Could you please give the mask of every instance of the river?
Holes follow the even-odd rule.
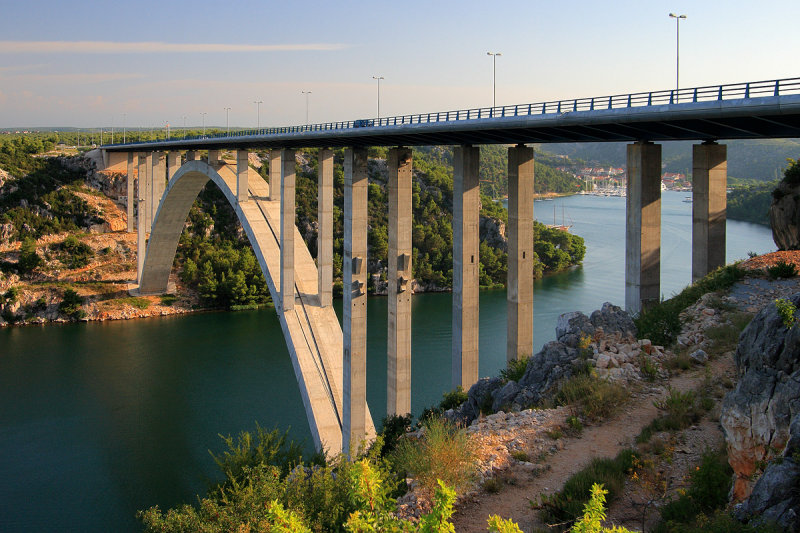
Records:
[[[224,448],[219,435],[235,434],[256,426],[290,428],[293,438],[311,441],[306,418],[277,317],[270,311],[211,313],[127,321],[0,329],[0,531],[137,531],[142,528],[134,517],[135,511],[157,504],[163,509],[185,502],[192,503],[218,475],[209,450],[219,453]],[[535,203],[536,217],[549,224],[555,205],[559,224],[563,209],[567,224],[586,240],[587,253],[582,267],[535,281],[534,349],[553,339],[557,315],[577,309],[589,313],[605,302],[624,303],[625,198],[575,196]],[[413,296],[412,409],[417,415],[423,407],[437,403],[450,384],[451,293]],[[665,192],[662,198],[662,291],[666,297],[690,283],[691,204],[682,202],[685,193]],[[386,299],[377,297],[368,300],[368,401],[377,423],[385,410],[385,377]],[[480,375],[494,375],[505,363],[505,291],[481,292],[480,325]],[[728,221],[727,261],[775,250],[768,228],[748,223]]]

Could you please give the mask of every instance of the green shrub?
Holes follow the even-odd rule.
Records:
[[[94,252],[92,248],[71,234],[59,245],[62,252],[61,259],[62,263],[69,269],[74,269],[81,268],[89,264],[90,260],[94,257]]]
[[[774,300],[779,316],[780,316],[785,327],[789,329],[799,322],[796,316],[797,310],[796,306],[790,301],[782,298]]]
[[[679,294],[668,300],[664,300],[645,309],[634,319],[640,338],[647,338],[652,340],[654,344],[668,346],[673,343],[681,329],[681,324],[679,316],[682,311],[697,301],[703,295],[710,292],[725,290],[744,277],[745,271],[735,265],[728,265],[718,269],[684,289]]]
[[[640,369],[647,381],[652,382],[657,378],[658,374],[658,368],[651,358],[641,353],[640,358]]]
[[[574,435],[578,435],[582,432],[583,428],[582,423],[578,417],[574,415],[569,415],[566,419],[567,428],[570,433]]]
[[[221,471],[231,480],[242,480],[245,469],[254,467],[258,465],[268,465],[278,467],[283,476],[302,462],[302,447],[288,438],[288,432],[282,434],[277,428],[268,431],[257,424],[254,435],[247,431],[243,431],[235,438],[229,434],[226,438],[220,435],[227,449],[219,455],[212,454],[213,459]]]
[[[636,440],[640,443],[648,442],[654,433],[665,431],[679,431],[699,421],[707,405],[705,393],[699,395],[693,391],[683,392],[670,388],[668,396],[663,400],[653,402],[654,406],[658,408],[662,413],[642,430]],[[710,405],[713,406],[713,400]]]
[[[572,376],[561,384],[553,400],[556,405],[574,405],[579,407],[583,415],[592,420],[598,420],[613,415],[627,401],[629,394],[625,387],[617,383],[591,375],[581,375]]]
[[[438,407],[443,411],[457,408],[462,404],[467,401],[468,397],[467,394],[459,384],[454,390],[443,393],[443,399]]]
[[[146,298],[140,297],[125,297],[115,300],[119,304],[126,304],[141,310],[147,309],[150,305],[150,301]]]
[[[36,268],[41,265],[43,261],[36,251],[36,242],[31,238],[25,238],[22,242],[19,254],[19,259],[17,265],[20,275],[25,275],[31,273]]]
[[[475,475],[475,458],[473,448],[465,431],[442,418],[432,418],[425,421],[423,435],[418,439],[401,439],[391,457],[391,461],[396,471],[409,473],[425,491],[432,494],[437,486],[437,480],[441,480],[458,491],[468,488]]]
[[[404,436],[412,428],[412,414],[400,415],[394,415],[389,415],[383,418],[380,434],[381,439],[375,441],[380,443],[380,447],[379,456],[385,457],[394,451],[400,438]]]
[[[506,381],[519,381],[525,374],[530,357],[526,357],[522,358],[509,360],[507,364],[507,368],[500,371],[500,377]]]
[[[81,307],[85,300],[73,290],[68,288],[64,292],[62,301],[59,305],[59,311],[65,315],[78,320],[83,318],[86,316],[86,312]]]
[[[166,306],[172,306],[178,299],[177,295],[171,294],[165,294],[160,296],[160,301],[161,305]]]
[[[778,261],[775,265],[767,267],[766,270],[767,274],[770,279],[789,278],[797,276],[798,272],[794,264],[782,261]]]
[[[613,459],[594,458],[587,467],[570,477],[563,486],[562,490],[550,496],[542,496],[542,502],[538,507],[542,512],[542,519],[549,523],[559,523],[576,520],[581,515],[585,505],[592,498],[592,487],[596,484],[601,484],[607,488],[609,503],[614,501],[621,493],[624,487],[627,472],[632,468],[634,459],[637,455],[631,450],[623,450]]]
[[[11,304],[15,303],[19,296],[20,291],[18,287],[10,287],[4,294],[0,295],[0,305]]]

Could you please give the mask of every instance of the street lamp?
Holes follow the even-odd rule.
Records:
[[[382,76],[372,76],[372,80],[373,79],[377,81],[377,118],[380,119],[380,81],[384,79],[384,77]]]
[[[502,53],[495,53],[488,51],[487,55],[493,57],[493,108],[496,107],[496,56],[502,56]]]
[[[126,141],[126,118],[127,114],[125,113],[123,113],[123,142],[125,145]]]
[[[676,19],[676,94],[675,101],[677,104],[679,97],[679,34],[679,24],[681,19],[685,19],[688,17],[684,14],[677,15],[673,13],[669,13],[669,17]]]
[[[205,137],[205,117],[207,114],[207,112],[201,112],[202,120],[202,135],[204,139]]]
[[[310,124],[309,123],[309,95],[313,92],[309,91],[301,91],[301,94],[304,94],[306,99],[306,125]]]
[[[226,115],[226,128],[227,132],[226,135],[228,136],[230,135],[229,120],[229,112],[231,108],[229,107],[225,107]]]
[[[187,117],[188,116],[184,115],[182,116],[183,120],[183,138],[186,139],[187,133],[186,121]]]
[[[255,101],[252,103],[256,104],[257,108],[257,130],[260,129],[260,105],[264,102],[259,100],[260,101]]]

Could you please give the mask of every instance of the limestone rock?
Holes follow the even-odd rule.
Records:
[[[691,353],[689,356],[692,361],[698,364],[705,364],[708,360],[708,355],[703,349],[698,349]]]
[[[480,217],[479,228],[479,233],[481,242],[485,242],[492,247],[507,252],[507,246],[508,242],[506,232],[506,226],[501,220],[489,217]]]
[[[769,212],[770,218],[770,225],[772,229],[773,239],[779,250],[800,250],[800,185],[789,185],[785,180],[777,186]]]
[[[546,392],[550,391],[561,380],[572,374],[572,360],[578,356],[577,350],[560,342],[552,341],[544,345],[541,351],[534,355],[529,362],[525,373],[518,383],[523,389],[522,396],[516,400],[521,406],[526,406],[540,401]]]
[[[514,399],[520,391],[520,387],[515,381],[510,381],[500,388],[495,390],[492,394],[494,400],[492,406],[492,411],[498,411],[506,406],[511,405]]]
[[[735,355],[735,360],[741,376],[735,389],[726,396],[723,402],[720,422],[724,430],[728,447],[729,461],[736,475],[733,494],[735,500],[742,500],[748,496],[752,488],[751,476],[756,472],[758,462],[767,460],[770,450],[782,450],[789,439],[790,421],[800,413],[800,327],[788,329],[784,326],[775,305],[771,304],[764,307],[754,318],[741,334]],[[800,292],[790,297],[795,306],[800,306]]]

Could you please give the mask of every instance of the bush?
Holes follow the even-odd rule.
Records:
[[[500,377],[506,381],[519,381],[525,374],[530,357],[530,356],[508,361],[507,368],[500,371]]]
[[[67,268],[72,269],[81,268],[89,264],[90,260],[94,257],[94,252],[92,248],[85,243],[80,241],[77,237],[70,235],[59,245],[63,253],[61,257],[61,261]]]
[[[787,263],[783,261],[778,261],[772,266],[767,267],[766,270],[767,274],[770,279],[787,278],[794,277],[798,275],[797,269],[793,263]]]
[[[636,439],[638,443],[648,442],[654,433],[665,431],[678,431],[686,428],[700,420],[708,405],[706,401],[708,398],[704,389],[699,395],[693,391],[683,392],[670,388],[669,394],[665,400],[652,402],[663,413],[644,428]]]
[[[600,379],[593,375],[580,374],[574,375],[562,383],[553,400],[556,405],[579,405],[582,414],[591,420],[598,420],[612,415],[621,407],[628,398],[629,393],[622,385],[604,379]]]
[[[673,343],[681,329],[681,324],[679,316],[682,311],[697,301],[703,295],[710,292],[725,290],[744,277],[745,271],[735,265],[721,267],[689,286],[672,298],[653,305],[643,310],[634,320],[640,338],[650,338],[654,344],[668,346]]]
[[[80,307],[84,304],[84,299],[78,295],[75,290],[67,288],[63,294],[63,299],[59,306],[59,311],[63,314],[77,320],[84,318],[86,316],[86,312]]]
[[[796,316],[797,310],[796,306],[789,300],[780,298],[775,300],[775,304],[779,315],[780,316],[785,327],[789,329],[799,322]]]
[[[121,304],[126,304],[141,310],[147,309],[150,305],[150,301],[146,298],[140,297],[127,297],[123,298],[116,299],[116,303]]]
[[[460,491],[468,487],[474,478],[475,458],[473,448],[465,431],[442,418],[431,418],[425,422],[423,434],[419,439],[406,438],[400,441],[391,457],[391,461],[396,471],[407,472],[418,481],[421,487],[430,494],[434,492],[438,480],[442,480],[448,485]]]
[[[631,450],[623,450],[613,459],[593,459],[587,467],[575,474],[566,481],[562,490],[550,496],[543,495],[541,504],[537,507],[542,510],[542,519],[549,523],[558,523],[575,520],[582,514],[581,512],[592,497],[592,487],[597,484],[601,484],[607,488],[609,503],[614,501],[621,493],[624,486],[627,472],[632,468],[634,459],[637,455]]]
[[[36,251],[36,242],[31,238],[25,238],[22,242],[19,254],[19,258],[17,266],[20,275],[25,275],[31,273],[36,268],[41,265],[43,261]]]
[[[380,444],[379,456],[385,457],[394,451],[399,441],[412,427],[412,414],[400,415],[389,415],[383,419],[380,434],[381,439],[375,441]]]

